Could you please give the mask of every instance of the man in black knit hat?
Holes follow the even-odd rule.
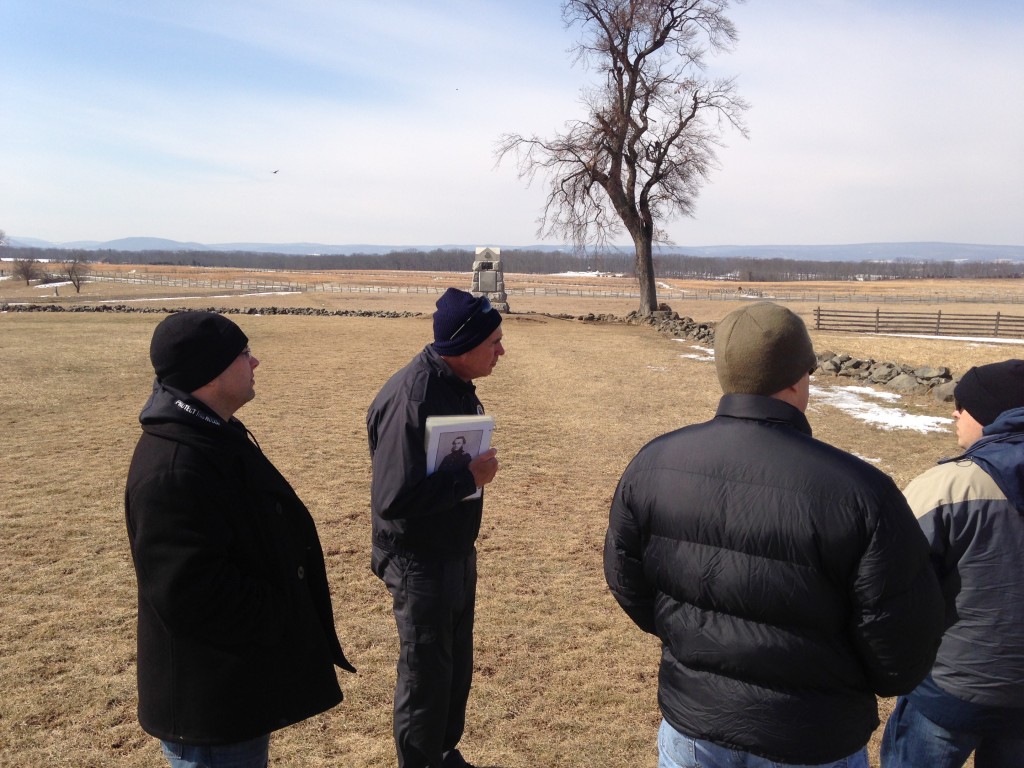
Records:
[[[152,336],[150,355],[156,374],[153,391],[140,416],[143,432],[131,461],[125,493],[126,522],[138,586],[138,717],[144,730],[161,740],[165,757],[174,768],[266,768],[271,732],[334,707],[342,698],[334,667],[355,671],[346,659],[336,633],[322,550],[313,519],[293,490],[233,414],[256,395],[254,371],[260,362],[250,353],[247,337],[235,323],[213,312],[180,312],[163,319]]]
[[[1015,359],[970,368],[954,388],[956,435],[961,454],[943,460],[911,482],[904,492],[930,544],[932,557],[946,600],[946,628],[932,672],[912,693],[899,699],[885,730],[881,752],[884,768],[960,768],[973,751],[975,768],[1018,768],[1024,765],[1024,506],[1024,360]]]
[[[451,287],[438,299],[433,317],[433,341],[383,386],[367,411],[367,429],[372,462],[372,569],[391,592],[400,645],[394,707],[394,735],[400,768],[459,768],[468,765],[457,747],[463,733],[472,675],[476,574],[475,541],[481,525],[483,497],[466,499],[492,481],[498,469],[495,448],[485,451],[464,465],[440,468],[428,476],[425,443],[426,418],[430,416],[475,415],[484,414],[473,380],[490,375],[503,353],[501,316],[486,299]]]
[[[889,477],[858,458],[812,438],[808,421],[809,373],[817,363],[803,320],[784,307],[763,301],[729,313],[715,329],[715,366],[723,393],[713,420],[667,433],[646,445],[626,468],[613,498],[605,547],[605,576],[615,598],[637,626],[662,640],[658,700],[663,718],[658,736],[659,766],[666,768],[794,765],[868,767],[865,745],[878,724],[876,695],[890,696],[911,690],[927,674],[941,634],[941,598],[924,539],[902,495]]]

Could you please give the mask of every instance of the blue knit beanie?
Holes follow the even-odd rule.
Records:
[[[432,346],[437,353],[444,356],[457,356],[469,351],[485,341],[502,321],[501,313],[493,308],[485,296],[475,296],[471,293],[449,287],[436,303],[436,310],[433,316],[434,341]]]

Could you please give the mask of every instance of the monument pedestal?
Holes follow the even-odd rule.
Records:
[[[486,296],[494,308],[502,312],[509,313],[509,309],[499,248],[479,247],[476,250],[476,260],[474,260],[471,293],[476,296]]]

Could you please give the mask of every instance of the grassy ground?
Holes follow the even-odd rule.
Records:
[[[719,394],[712,364],[681,357],[681,346],[645,328],[554,319],[536,312],[629,311],[606,301],[536,299],[514,308],[504,325],[508,353],[492,377],[478,382],[480,395],[499,425],[493,439],[503,466],[487,497],[481,538],[476,673],[464,746],[470,760],[492,767],[655,766],[657,642],[629,623],[607,592],[601,571],[601,546],[611,494],[625,464],[645,442],[664,431],[711,417]],[[0,576],[0,766],[160,766],[159,748],[135,722],[134,638],[135,590],[121,507],[124,478],[138,432],[137,415],[149,389],[148,339],[160,315],[0,313],[0,530],[3,540]],[[340,636],[360,674],[341,678],[347,700],[335,710],[275,735],[271,762],[281,766],[384,766],[394,764],[389,721],[397,641],[386,590],[369,572],[369,462],[364,425],[365,409],[381,384],[430,339],[430,317],[387,319],[338,317],[246,316],[237,318],[262,364],[256,372],[258,398],[238,413],[311,509],[324,543]],[[808,415],[818,437],[877,460],[901,485],[955,447],[951,435],[880,431],[831,408],[812,405]],[[1016,356],[1015,348],[954,342],[861,338],[815,334],[815,345],[859,355],[965,369],[968,365]],[[699,320],[715,320],[733,307],[720,302],[674,308]],[[434,296],[392,297],[393,308],[430,312]],[[947,416],[948,408],[922,396],[902,403],[913,412]],[[253,306],[253,298],[174,301],[173,304]],[[335,297],[333,306],[355,308],[367,297]]]

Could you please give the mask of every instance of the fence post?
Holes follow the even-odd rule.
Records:
[[[875,316],[875,333],[880,333],[880,309],[876,307]]]
[[[815,323],[815,330],[821,330],[821,310],[820,306],[817,306],[814,311]]]
[[[937,314],[935,331],[935,335],[941,335],[941,310],[937,310]]]
[[[998,339],[999,333],[1000,317],[1001,313],[998,311],[996,312],[995,321],[994,334]]]

